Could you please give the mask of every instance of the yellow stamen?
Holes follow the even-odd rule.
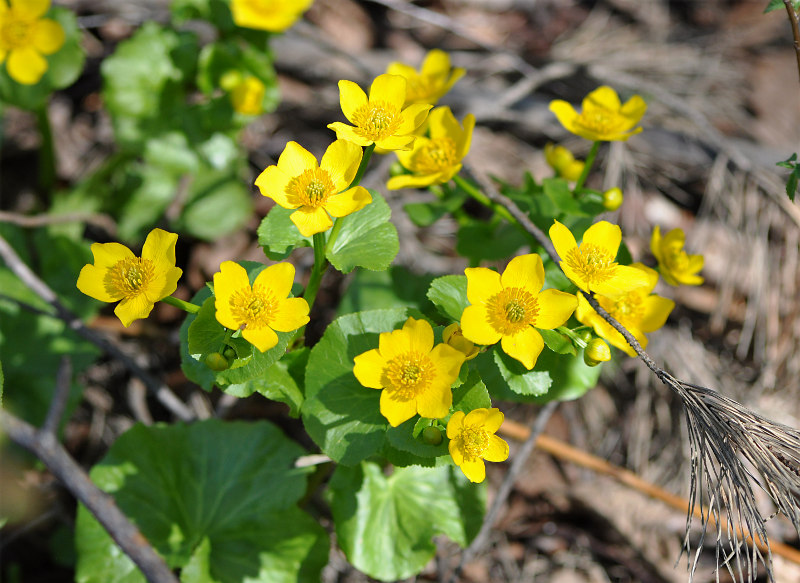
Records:
[[[538,314],[538,301],[535,295],[521,288],[505,288],[487,301],[487,311],[488,323],[498,332],[504,336],[516,334],[534,323]]]
[[[335,194],[336,190],[332,180],[328,172],[320,168],[314,168],[306,170],[301,174],[293,178],[286,187],[286,192],[291,202],[299,206],[306,206],[317,208],[324,206],[329,196]]]
[[[356,127],[355,129],[356,133],[363,137],[374,141],[390,137],[395,134],[402,120],[399,112],[396,107],[387,103],[379,101],[380,102],[370,102],[362,106],[355,112],[353,120]]]
[[[615,301],[613,307],[610,311],[611,315],[621,322],[630,321],[639,321],[644,315],[644,307],[642,304],[642,295],[636,291],[632,291],[622,296]]]
[[[31,44],[31,34],[33,29],[28,22],[15,18],[8,12],[5,16],[9,19],[0,26],[0,47],[8,50],[21,48],[25,48]]]
[[[489,445],[489,433],[481,428],[473,426],[465,426],[458,437],[464,457],[469,460],[473,460],[480,457]]]
[[[616,270],[617,264],[609,251],[595,245],[584,243],[568,252],[564,260],[567,265],[580,276],[579,277],[589,284],[604,282],[608,280],[614,276]]]
[[[256,329],[267,327],[276,314],[277,302],[276,298],[261,286],[256,286],[252,288],[243,288],[236,291],[230,296],[229,303],[235,321],[239,323],[241,328]]]
[[[130,257],[119,261],[106,272],[104,284],[110,295],[126,298],[132,298],[146,290],[154,275],[154,266],[151,260],[142,258]]]
[[[435,371],[433,364],[427,356],[414,352],[409,352],[398,356],[389,361],[384,371],[386,389],[392,390],[394,397],[403,400],[409,400],[415,398],[421,392],[425,390],[435,376]]]
[[[429,140],[427,144],[423,147],[415,154],[413,162],[413,170],[418,173],[423,174],[431,174],[451,167],[458,163],[456,152],[456,144],[452,138],[446,136]]]
[[[618,132],[620,130],[619,125],[619,117],[609,115],[610,112],[594,110],[590,112],[584,112],[575,119],[575,124],[591,132],[593,132],[599,135],[606,135]]]

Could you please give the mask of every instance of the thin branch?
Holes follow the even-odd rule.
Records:
[[[61,303],[54,291],[25,264],[6,240],[0,234],[0,256],[20,280],[30,289],[56,310],[54,316],[64,321],[68,327],[84,338],[93,343],[118,360],[133,374],[142,380],[159,401],[181,420],[186,421],[194,419],[192,412],[168,387],[160,382],[140,367],[134,360],[103,336],[87,327],[80,318]]]
[[[11,223],[22,227],[31,228],[40,227],[50,225],[79,222],[91,224],[103,229],[109,234],[114,235],[117,230],[117,225],[109,215],[97,213],[78,213],[54,214],[24,215],[6,211],[0,211],[0,222]]]
[[[127,554],[151,583],[179,583],[177,579],[161,557],[155,551],[138,529],[119,509],[111,496],[96,487],[82,468],[76,463],[59,443],[52,432],[36,429],[24,421],[4,410],[0,410],[0,421],[4,430],[13,441],[35,454],[45,465],[95,517],[121,549]]]
[[[460,576],[465,564],[473,558],[485,546],[490,532],[518,477],[535,447],[537,439],[560,402],[552,400],[540,410],[531,426],[529,436],[523,445],[516,453],[513,461],[494,499],[492,506],[485,516],[480,530],[469,546],[462,553],[458,565],[454,570],[450,579],[450,583],[455,583]]]

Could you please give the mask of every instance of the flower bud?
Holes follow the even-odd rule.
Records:
[[[237,358],[237,354],[235,350],[232,346],[226,346],[222,353],[225,358],[228,362],[230,364]]]
[[[566,148],[562,146],[557,146],[552,143],[545,144],[544,151],[545,159],[547,163],[557,174],[561,174],[563,169],[575,160],[571,152]]]
[[[212,370],[218,372],[223,371],[229,368],[229,363],[223,354],[216,352],[212,353],[209,353],[204,359],[205,364]]]
[[[474,344],[463,336],[461,329],[458,323],[453,323],[446,327],[443,332],[443,342],[451,346],[465,355],[465,360],[470,360],[476,357],[480,351]]]
[[[423,441],[427,444],[434,445],[439,445],[443,440],[441,428],[433,426],[428,426],[423,429],[422,434]]]
[[[615,187],[605,191],[602,196],[603,201],[602,203],[604,208],[609,211],[617,210],[623,204],[623,194],[620,188]]]
[[[584,363],[591,367],[610,360],[611,356],[610,348],[606,342],[599,338],[593,338],[587,345],[584,351]]]
[[[562,168],[560,173],[563,178],[571,182],[576,182],[579,178],[583,172],[585,166],[585,162],[578,160],[574,160]]]

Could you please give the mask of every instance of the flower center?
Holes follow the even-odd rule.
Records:
[[[15,18],[9,13],[5,13],[8,20],[0,25],[0,45],[7,50],[25,48],[31,44],[31,35],[33,28],[30,23],[20,19]]]
[[[119,261],[107,271],[104,282],[106,289],[110,295],[126,298],[132,298],[144,292],[154,277],[154,266],[151,260],[142,258],[130,257]]]
[[[604,135],[617,132],[619,124],[619,118],[613,112],[604,110],[597,110],[595,109],[589,112],[584,112],[576,118],[575,122],[585,129],[600,135]]]
[[[415,172],[424,174],[435,173],[453,166],[457,163],[456,150],[456,145],[453,139],[449,137],[439,137],[441,138],[430,139],[415,155],[413,161],[413,169]]]
[[[668,248],[666,253],[665,262],[670,269],[674,271],[687,271],[689,264],[689,257],[679,244]]]
[[[267,327],[276,314],[277,302],[275,298],[261,286],[256,286],[252,288],[242,288],[233,293],[228,301],[234,318],[241,328],[247,327],[252,330]]]
[[[433,364],[427,356],[414,352],[409,352],[398,356],[388,362],[383,372],[385,388],[389,389],[393,392],[393,397],[402,400],[411,400],[424,391],[434,378],[435,372]]]
[[[597,283],[606,281],[611,278],[616,270],[617,265],[613,257],[609,251],[595,245],[585,243],[570,250],[564,260],[568,266],[580,276],[585,281],[589,284]]]
[[[525,329],[534,323],[538,314],[538,301],[535,295],[521,288],[505,288],[488,300],[487,307],[488,324],[503,336],[511,336]]]
[[[459,439],[461,443],[461,449],[465,458],[472,460],[480,458],[488,446],[489,442],[489,433],[479,427],[465,426],[462,430]]]
[[[329,196],[335,194],[336,189],[328,172],[320,168],[306,169],[302,174],[293,178],[286,187],[286,192],[291,202],[300,206],[305,206],[314,208],[318,208],[324,206]]]
[[[380,101],[376,102],[370,102],[360,107],[354,114],[354,122],[357,127],[355,129],[356,133],[363,137],[374,141],[387,138],[395,134],[402,120],[399,112],[396,107],[385,102]]]
[[[433,93],[433,79],[428,76],[416,75],[411,78],[406,78],[407,84],[406,103],[420,102],[429,98]]]
[[[643,296],[636,291],[631,291],[612,301],[607,303],[609,305],[603,306],[614,318],[624,325],[627,323],[638,323],[644,315]]]

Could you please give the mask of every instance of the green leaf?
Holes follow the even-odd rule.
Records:
[[[798,184],[800,180],[800,164],[797,163],[797,153],[793,153],[787,160],[775,164],[780,167],[786,168],[792,170],[787,180],[786,191],[787,195],[792,202],[794,202],[796,194],[798,190]]]
[[[785,5],[783,0],[770,0],[769,4],[764,11],[764,13],[768,13],[776,10],[780,10],[785,9]],[[800,12],[800,0],[791,0],[795,12]]]
[[[422,440],[421,433],[422,429],[430,424],[430,420],[426,419],[421,419],[417,415],[396,427],[390,427],[387,431],[386,436],[390,444],[397,449],[410,453],[425,460],[431,460],[431,462],[422,465],[433,466],[433,458],[449,455],[447,440],[443,439],[439,445],[433,445],[426,443]]]
[[[545,330],[537,329],[543,338],[546,345],[549,349],[559,354],[567,354],[576,355],[577,353],[575,348],[570,338],[564,334],[561,333],[554,330]]]
[[[380,390],[365,387],[358,382],[352,372],[355,356],[378,347],[379,334],[399,328],[409,317],[406,309],[365,311],[342,316],[329,325],[320,341],[312,348],[306,371],[306,398],[301,410],[304,424],[308,433],[323,452],[339,463],[350,465],[355,464],[380,450],[384,442],[388,422],[380,413]]]
[[[427,315],[433,315],[435,311],[431,302],[426,299],[426,292],[433,279],[433,276],[415,274],[401,266],[392,266],[388,270],[382,271],[357,270],[352,276],[337,309],[338,315],[366,310],[408,307],[414,308]]]
[[[119,216],[118,235],[124,241],[140,241],[152,227],[163,215],[169,205],[174,199],[178,181],[175,175],[161,167],[134,162],[129,164],[121,177],[124,181],[124,187],[117,190],[114,197],[126,199],[116,204],[115,215]]]
[[[197,154],[191,149],[186,134],[176,131],[171,131],[159,136],[151,138],[146,142],[144,152],[144,160],[148,164],[160,167],[172,174],[179,176],[186,173],[197,173],[199,164]]]
[[[467,279],[465,275],[448,275],[434,279],[428,291],[427,296],[433,303],[441,314],[450,320],[455,321],[460,321],[463,311],[469,304],[467,297]]]
[[[272,365],[263,378],[252,379],[247,384],[256,392],[271,400],[281,402],[289,406],[289,415],[294,418],[298,418],[304,398],[302,390],[290,372],[290,369],[296,361],[304,361],[300,366],[304,367],[309,355],[308,349],[301,350],[286,354],[283,359]]]
[[[541,354],[535,368],[541,368],[548,371],[552,379],[552,386],[546,395],[534,398],[533,402],[543,404],[552,400],[563,401],[573,400],[582,396],[589,390],[596,386],[603,365],[590,367],[584,363],[581,349],[575,357],[565,356],[546,351]]]
[[[294,461],[304,453],[301,447],[285,437],[277,427],[266,422],[251,423],[208,420],[190,424],[135,426],[116,440],[106,457],[91,470],[91,478],[98,487],[113,495],[117,504],[173,569],[187,569],[184,581],[242,582],[316,582],[327,560],[328,542],[323,529],[295,505],[305,492],[308,468],[294,468]],[[144,578],[82,505],[77,513],[76,534],[78,557],[75,579],[84,583],[144,583]]]
[[[466,413],[479,408],[490,408],[492,405],[490,396],[486,386],[476,370],[471,370],[465,383],[453,391],[453,409],[456,411],[462,411]]]
[[[497,399],[521,402],[528,402],[534,397],[546,394],[552,384],[552,380],[549,373],[538,361],[532,370],[527,370],[521,363],[505,354],[497,344],[491,349],[479,355],[474,361],[483,381],[490,390],[491,395]]]
[[[235,26],[233,21],[229,3],[222,0],[173,0],[170,7],[174,19],[178,24],[191,20],[205,20],[211,24],[224,31],[234,30]]]
[[[517,250],[530,243],[530,239],[516,227],[505,222],[499,222],[495,225],[481,222],[472,222],[459,228],[457,236],[457,252],[461,255],[470,259],[474,265],[481,261],[502,260],[514,256]]]
[[[74,83],[82,72],[85,58],[84,52],[81,46],[82,32],[78,26],[75,14],[71,11],[62,7],[53,7],[47,16],[59,23],[64,31],[65,37],[64,45],[56,53],[45,57],[48,62],[47,70],[38,83],[31,85],[23,85],[15,81],[9,76],[5,65],[0,66],[0,101],[28,110],[33,110],[43,107],[52,93],[56,90],[64,88]]]
[[[296,211],[275,205],[262,221],[257,231],[259,245],[261,245],[267,257],[275,261],[280,261],[288,257],[292,250],[301,247],[311,247],[313,243],[311,237],[303,237],[288,217]]]
[[[253,210],[251,195],[238,176],[227,170],[216,171],[206,167],[201,169],[193,178],[189,191],[189,200],[176,225],[177,230],[185,231],[204,240],[213,241],[240,228],[251,217]]]
[[[485,485],[476,486],[468,483],[460,471],[452,466],[429,468],[416,467],[396,468],[390,476],[386,476],[377,464],[365,462],[353,468],[338,465],[330,483],[330,496],[338,543],[354,566],[368,575],[382,581],[393,581],[406,578],[419,573],[435,554],[436,548],[432,538],[443,533],[464,548],[475,536],[481,525],[485,507]]]
[[[370,190],[373,201],[359,211],[338,220],[343,223],[333,246],[326,255],[331,264],[342,273],[348,273],[357,267],[378,271],[387,269],[399,251],[399,242],[396,229],[390,221],[391,210],[381,195],[376,190]]]

